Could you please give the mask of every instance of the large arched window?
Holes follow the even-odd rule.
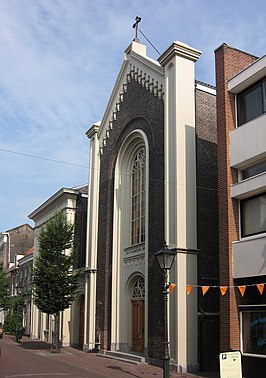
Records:
[[[136,153],[134,157],[132,166],[131,175],[131,245],[135,245],[141,243],[145,241],[145,168],[146,160],[145,147],[141,147]]]

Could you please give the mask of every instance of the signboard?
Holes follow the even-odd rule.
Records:
[[[242,368],[241,355],[240,351],[235,351],[231,352],[226,352],[220,353],[219,359],[220,363],[220,378],[242,378]]]

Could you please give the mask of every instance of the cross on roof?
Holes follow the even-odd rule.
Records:
[[[135,28],[135,36],[134,41],[139,41],[138,36],[138,25],[141,20],[141,17],[137,16],[136,15],[135,22],[133,25],[134,30]]]

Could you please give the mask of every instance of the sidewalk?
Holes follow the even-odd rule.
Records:
[[[162,369],[148,364],[141,365],[137,365],[100,356],[95,353],[86,353],[77,349],[69,347],[63,347],[61,350],[61,354],[57,355],[51,354],[49,344],[36,340],[32,340],[24,336],[19,346],[25,350],[45,356],[51,356],[51,358],[55,358],[62,363],[72,366],[83,368],[89,372],[88,377],[93,378],[94,374],[96,375],[100,374],[105,377],[112,378],[133,378],[131,377],[140,378],[142,377],[147,378],[162,378],[163,374]],[[207,373],[201,372],[196,374],[182,373],[171,373],[171,378],[200,378],[204,377],[209,378],[219,378],[219,373]],[[14,337],[5,335],[5,337],[9,337],[11,343],[13,338]]]

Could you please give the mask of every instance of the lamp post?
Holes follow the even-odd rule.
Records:
[[[177,251],[175,250],[170,250],[165,243],[162,249],[155,253],[159,266],[162,271],[164,275],[164,287],[163,291],[164,309],[164,344],[163,367],[163,378],[169,378],[169,362],[170,358],[169,351],[168,328],[168,298],[169,290],[168,274],[171,268],[175,258]]]

